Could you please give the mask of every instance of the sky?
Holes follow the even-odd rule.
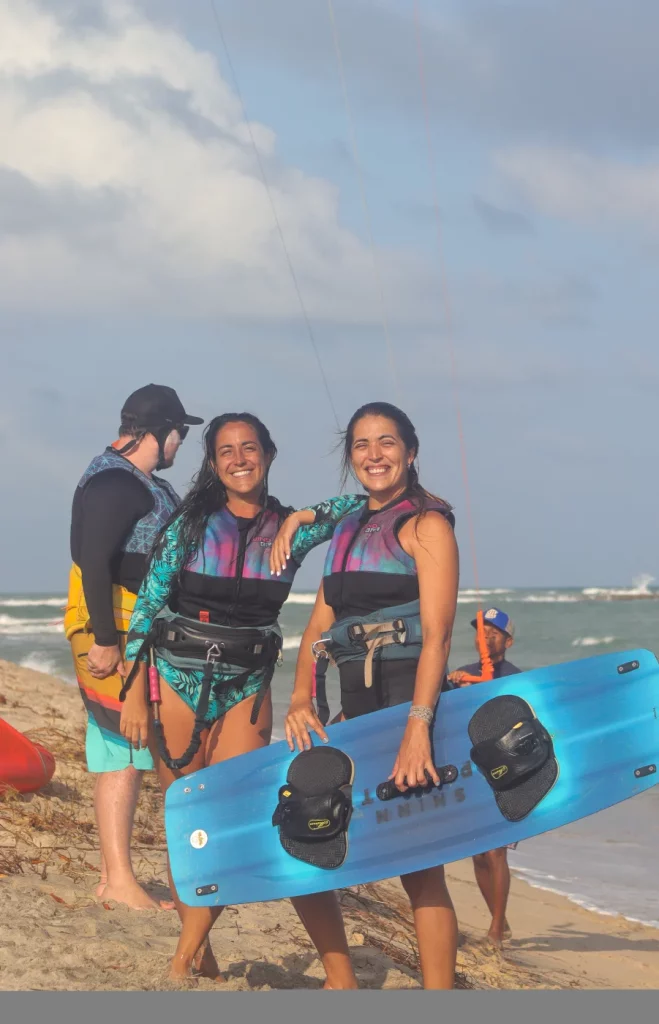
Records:
[[[279,448],[270,488],[285,503],[305,506],[338,492],[337,430],[363,402],[382,399],[401,404],[418,428],[422,483],[455,505],[463,587],[475,582],[467,514],[470,494],[479,581],[484,586],[581,586],[625,584],[644,571],[659,576],[656,509],[659,496],[653,403],[659,377],[656,289],[659,249],[659,66],[656,60],[659,6],[645,0],[332,0],[340,65],[326,0],[7,0],[0,6],[0,428],[0,591],[64,591],[69,563],[68,537],[72,491],[91,458],[116,436],[120,409],[129,392],[151,381],[175,387],[188,410],[207,419],[220,412],[250,410],[265,420]],[[193,427],[168,477],[182,492],[200,463],[200,431]],[[315,552],[298,573],[297,588],[316,588],[323,554]],[[463,483],[461,423],[469,488]]]

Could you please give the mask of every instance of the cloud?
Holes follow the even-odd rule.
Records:
[[[517,211],[505,209],[482,199],[475,195],[473,201],[475,211],[479,218],[490,233],[497,236],[528,235],[533,233],[533,228],[528,218],[524,215]]]
[[[278,160],[275,134],[263,125],[245,123],[240,103],[221,76],[214,56],[195,47],[174,28],[149,22],[131,2],[106,2],[95,13],[86,5],[43,6],[11,0],[0,9],[0,226],[0,297],[7,308],[24,308],[38,290],[43,306],[58,310],[127,308],[266,319],[299,316],[300,311],[266,190],[263,186],[250,137],[254,137],[269,178],[273,200],[309,314],[336,321],[371,322],[379,317],[370,251],[339,222],[337,189],[328,181],[308,176]],[[414,309],[419,300],[417,259],[407,252],[381,252],[382,272],[392,304]]]
[[[14,170],[0,167],[0,232],[7,236],[39,234],[57,232],[81,243],[85,235],[89,236],[96,226],[113,222],[125,211],[127,200],[119,191],[111,188],[85,189],[71,182],[64,182],[49,189],[41,189],[28,177]]]
[[[621,143],[643,149],[659,141],[659,108],[655,100],[659,84],[656,43],[659,32],[659,5],[653,0],[513,0],[507,3],[483,0],[449,4],[420,0],[427,84],[433,115],[445,122],[487,133],[492,139],[532,137],[570,145],[578,141],[609,146]],[[358,104],[404,110],[406,117],[422,118],[412,6],[391,0],[335,0],[337,22],[349,85]],[[339,90],[327,5],[303,0],[287,0],[285,7],[270,0],[221,0],[221,17],[230,44],[265,67],[277,62]],[[152,17],[188,23],[218,43],[208,4],[181,4],[179,0],[138,0]]]
[[[543,214],[585,224],[608,227],[618,224],[635,224],[656,233],[659,226],[659,159],[642,163],[596,157],[577,151],[532,147],[520,147],[497,154],[496,165],[499,171],[524,199],[530,202]]]

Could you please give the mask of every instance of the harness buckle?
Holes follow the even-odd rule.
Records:
[[[313,642],[311,646],[312,650],[313,657],[317,660],[322,657],[329,659],[329,654],[324,646],[319,651],[317,648],[320,643],[324,645],[327,641],[320,639]]]
[[[209,648],[207,652],[206,661],[209,662],[214,662],[222,658],[222,652],[221,648],[225,645],[221,643],[213,643]]]
[[[407,633],[406,625],[404,619],[400,618],[393,621],[394,632],[394,641],[399,644],[405,644]]]
[[[363,641],[367,635],[363,625],[360,623],[353,623],[347,628],[348,635],[351,641]]]

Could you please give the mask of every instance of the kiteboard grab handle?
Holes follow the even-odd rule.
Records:
[[[434,783],[426,770],[426,776],[428,779],[428,787],[419,787],[401,792],[397,787],[394,780],[390,780],[379,784],[376,789],[376,795],[379,800],[384,801],[388,801],[397,797],[404,796],[408,793],[421,793],[434,787]],[[440,779],[440,785],[449,784],[453,782],[457,779],[459,773],[457,767],[453,765],[446,765],[436,769]]]

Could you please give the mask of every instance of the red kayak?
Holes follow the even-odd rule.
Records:
[[[22,793],[34,792],[46,785],[53,776],[55,768],[55,759],[49,751],[40,745],[32,742],[22,733],[15,729],[2,719],[0,719],[0,791],[8,786]]]

